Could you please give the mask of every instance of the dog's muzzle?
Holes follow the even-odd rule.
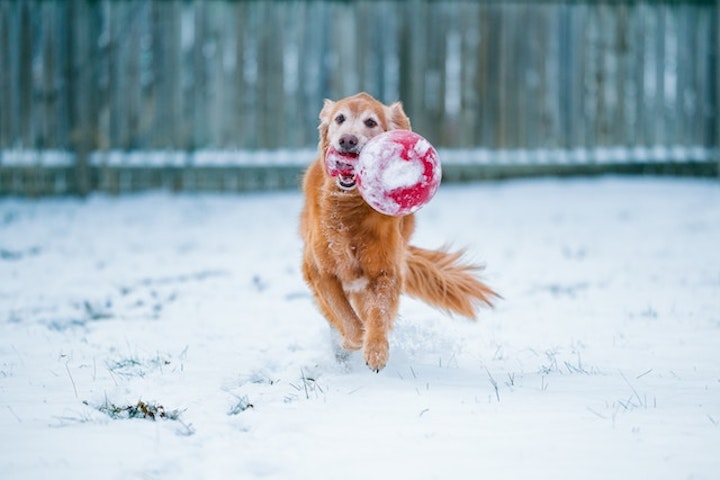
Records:
[[[358,157],[358,153],[341,152],[331,147],[328,151],[325,160],[325,167],[328,174],[336,179],[338,187],[344,190],[351,190],[357,187],[355,172],[355,168],[357,164]]]

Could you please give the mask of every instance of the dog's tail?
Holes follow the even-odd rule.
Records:
[[[498,294],[478,279],[473,273],[483,268],[476,265],[463,263],[461,259],[463,252],[449,252],[445,250],[428,250],[409,246],[407,254],[407,270],[405,276],[404,292],[411,296],[416,297],[446,312],[453,312],[475,320],[475,308],[480,302],[492,307],[493,298],[501,298]]]

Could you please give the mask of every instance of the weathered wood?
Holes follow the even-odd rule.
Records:
[[[77,136],[87,134],[71,121],[87,108],[90,143],[106,149],[172,148],[176,149],[305,147],[315,142],[315,117],[324,97],[335,98],[365,89],[387,102],[402,99],[418,130],[443,147],[538,148],[610,145],[718,145],[717,6],[709,2],[597,2],[478,2],[452,1],[268,2],[96,1],[22,0],[0,3],[0,85],[0,148],[67,148]]]
[[[317,141],[317,116],[324,98],[338,98],[364,89],[386,102],[402,100],[415,128],[439,147],[530,150],[543,149],[652,148],[688,150],[695,147],[718,151],[720,140],[720,3],[693,0],[634,2],[387,0],[344,2],[313,0],[204,2],[200,0],[0,0],[0,167],[3,150],[69,150],[76,153],[76,180],[66,183],[81,193],[90,189],[88,158],[94,151],[170,150],[192,152],[205,149],[245,150],[313,147]]]

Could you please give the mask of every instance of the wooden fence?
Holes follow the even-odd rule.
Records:
[[[674,162],[688,160],[716,173],[720,138],[719,2],[435,1],[431,0],[363,1],[0,0],[0,193],[15,191],[28,183],[42,184],[49,168],[64,169],[67,179],[53,182],[52,192],[102,190],[104,177],[127,165],[141,151],[167,151],[188,159],[167,182],[181,189],[180,171],[194,166],[195,152],[308,149],[317,143],[317,115],[324,98],[339,98],[364,89],[385,102],[402,100],[415,128],[436,146],[466,153],[464,172],[480,150],[488,165],[504,163],[497,158],[529,158],[530,167],[539,161],[521,152],[589,152],[574,164],[596,163],[609,150],[624,149],[624,163],[655,161],[659,158],[634,158],[633,152],[660,152]],[[47,152],[70,152],[66,163],[55,165],[44,158]],[[109,164],[105,159],[124,154],[125,160]],[[245,185],[242,172],[233,185]]]

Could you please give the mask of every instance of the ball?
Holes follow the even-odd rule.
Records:
[[[360,194],[369,205],[380,213],[391,216],[402,216],[414,213],[430,201],[438,189],[441,179],[441,168],[437,152],[429,142],[419,134],[406,130],[392,130],[376,136],[367,142],[360,153],[356,169],[357,185]]]

